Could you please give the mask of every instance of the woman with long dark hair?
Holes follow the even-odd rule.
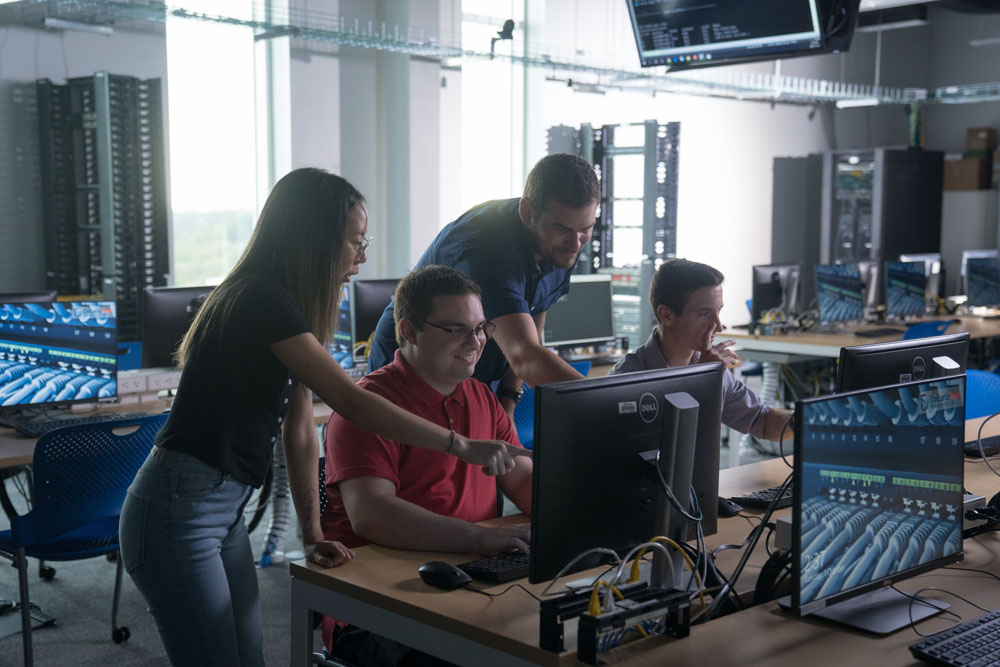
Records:
[[[282,436],[293,501],[300,520],[307,560],[331,568],[353,558],[353,552],[338,542],[324,541],[320,526],[318,496],[318,446],[312,412],[313,391],[343,417],[376,434],[424,448],[446,451],[495,475],[513,468],[511,451],[522,452],[501,441],[473,441],[424,420],[355,385],[327,351],[342,290],[366,259],[367,213],[362,195],[347,180],[318,169],[297,169],[280,180],[269,195],[245,252],[223,282],[209,294],[178,349],[176,360],[183,370],[175,402],[154,448],[130,488],[121,515],[120,529],[122,562],[152,610],[170,661],[176,665],[263,665],[258,586],[243,511],[253,488],[262,484],[277,437]]]

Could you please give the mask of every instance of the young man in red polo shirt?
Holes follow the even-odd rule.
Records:
[[[374,435],[335,415],[330,418],[325,444],[328,506],[321,519],[325,536],[353,548],[371,543],[402,549],[472,553],[486,555],[517,549],[528,551],[530,525],[483,527],[475,523],[497,516],[496,485],[524,512],[530,515],[532,461],[526,456],[515,457],[515,469],[498,479],[447,454],[413,447]],[[470,378],[494,326],[484,318],[479,287],[459,271],[443,266],[431,266],[416,270],[400,282],[396,289],[394,314],[398,347],[393,362],[366,376],[359,385],[424,418],[472,438],[498,439],[517,444],[517,434],[506,412],[486,385]],[[325,619],[324,642],[336,655],[360,665],[435,664],[430,657],[371,633]]]

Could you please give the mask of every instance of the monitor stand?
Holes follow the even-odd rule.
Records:
[[[876,591],[834,604],[808,615],[810,617],[819,617],[854,628],[881,635],[888,634],[934,615],[950,607],[948,603],[937,600],[930,600],[926,603],[921,603],[922,598],[913,599],[891,588],[883,588]],[[786,610],[791,608],[790,596],[786,596],[778,600],[779,605]]]

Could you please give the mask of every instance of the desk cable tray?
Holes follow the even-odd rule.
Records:
[[[617,586],[624,599],[615,601],[613,608],[596,616],[591,616],[587,611],[592,589],[588,588],[570,592],[558,598],[546,599],[540,605],[540,647],[546,650],[558,653],[564,651],[564,622],[579,616],[577,656],[580,661],[592,665],[598,665],[598,654],[618,645],[623,637],[633,628],[642,627],[648,635],[667,634],[679,638],[689,636],[690,608],[689,593],[680,590],[652,588],[644,580]]]

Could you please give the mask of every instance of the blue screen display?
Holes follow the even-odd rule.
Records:
[[[925,290],[926,282],[924,262],[905,262],[889,261],[887,265],[886,300],[886,310],[888,315],[902,317],[922,315],[925,311]]]
[[[832,322],[864,319],[863,284],[858,264],[831,264],[815,266],[816,288],[821,322]]]
[[[112,398],[117,395],[117,352],[116,305],[114,301],[75,301],[39,303],[0,303],[0,407],[32,405]]]

